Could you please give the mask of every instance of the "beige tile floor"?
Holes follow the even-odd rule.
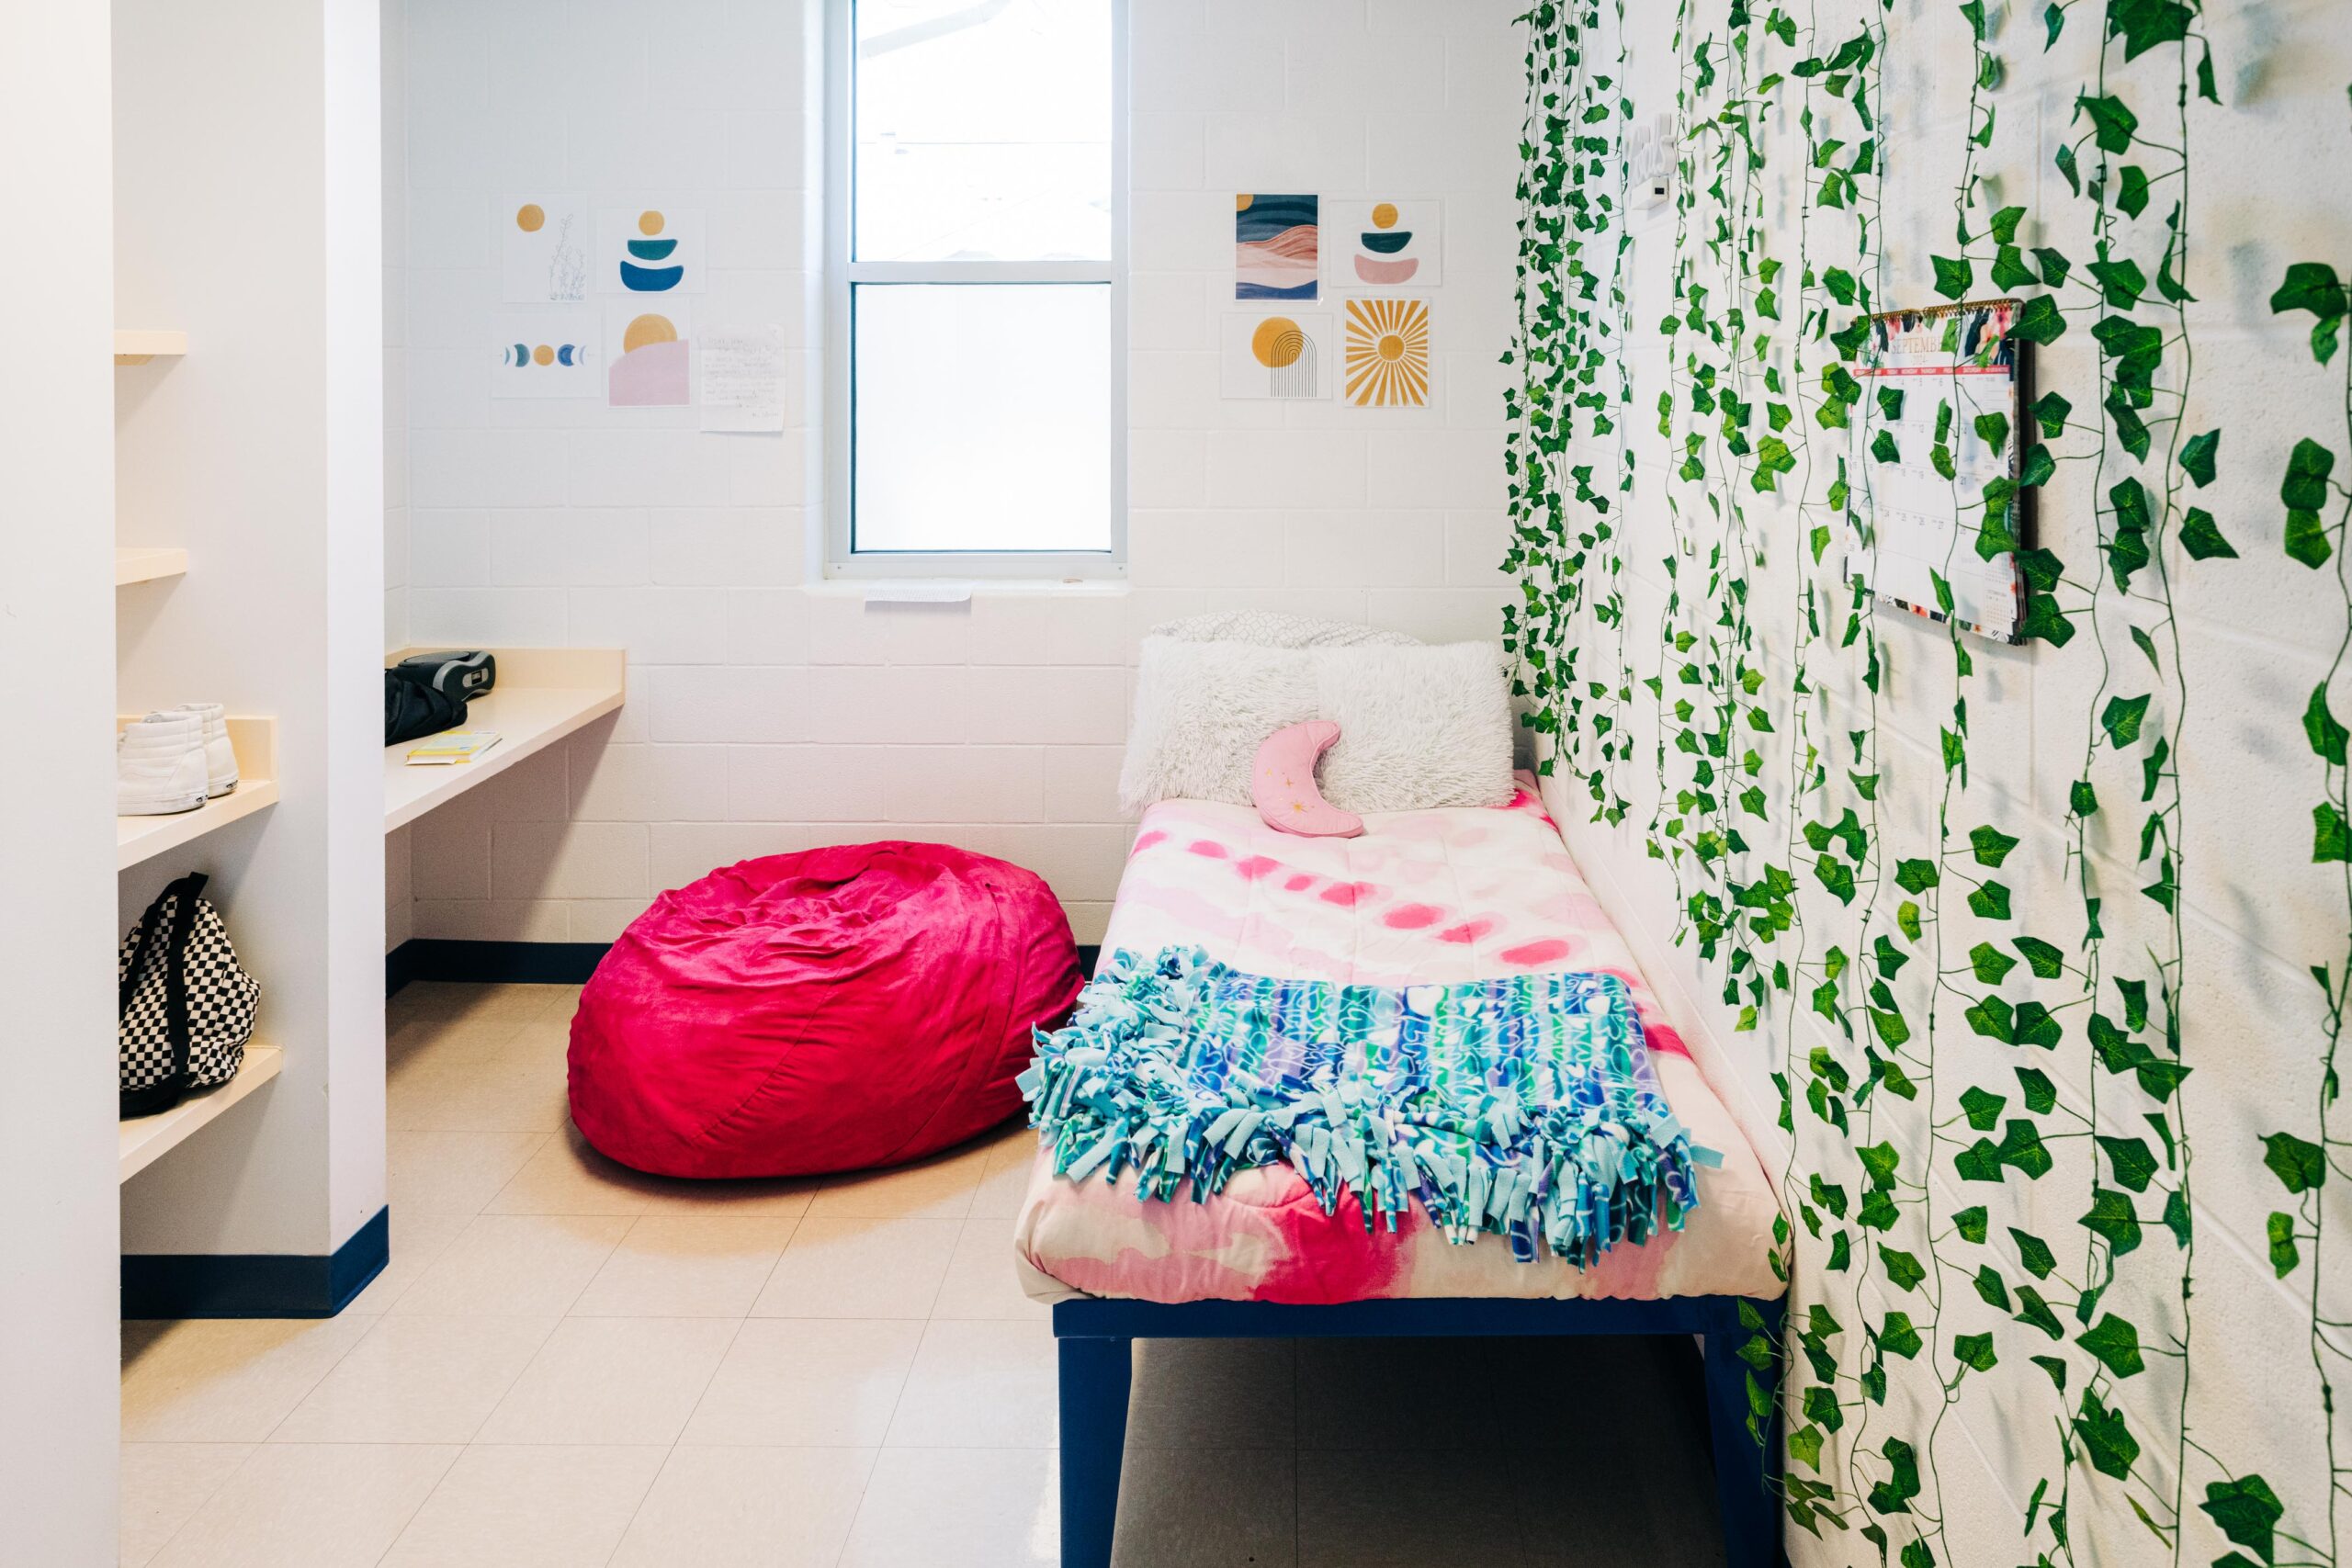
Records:
[[[328,1321],[198,1321],[124,1325],[122,1563],[137,1568],[967,1568],[1051,1564],[1057,1559],[1054,1353],[1046,1314],[1020,1292],[1008,1247],[1031,1145],[1017,1127],[903,1170],[829,1180],[696,1185],[642,1178],[587,1151],[565,1115],[563,1053],[576,987],[415,985],[389,1007],[390,1265],[347,1311]],[[1140,1347],[1118,1541],[1119,1568],[1565,1568],[1588,1564],[1704,1565],[1721,1562],[1693,1366],[1685,1346],[1594,1342],[1158,1342]]]

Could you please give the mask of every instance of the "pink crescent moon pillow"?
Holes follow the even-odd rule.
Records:
[[[1321,755],[1340,739],[1340,726],[1329,720],[1309,720],[1276,729],[1259,748],[1252,766],[1251,796],[1261,819],[1278,830],[1302,836],[1354,837],[1364,832],[1362,818],[1326,803],[1317,787],[1314,773]]]

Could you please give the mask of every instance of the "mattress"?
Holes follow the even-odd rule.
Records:
[[[1209,1201],[1143,1201],[1128,1185],[1057,1177],[1044,1149],[1033,1168],[1014,1240],[1025,1290],[1041,1302],[1091,1295],[1170,1303],[1207,1299],[1317,1303],[1397,1297],[1657,1298],[1702,1294],[1781,1295],[1769,1259],[1775,1199],[1756,1155],[1657,1006],[1627,947],[1583,880],[1526,777],[1509,806],[1368,815],[1360,839],[1306,839],[1273,831],[1250,808],[1189,800],[1161,802],[1145,815],[1120,886],[1104,950],[1197,946],[1236,968],[1260,975],[1394,987],[1561,970],[1604,971],[1626,982],[1642,1019],[1661,1089],[1695,1142],[1720,1154],[1721,1166],[1698,1170],[1699,1205],[1679,1231],[1614,1247],[1586,1269],[1549,1254],[1520,1263],[1498,1236],[1451,1243],[1416,1205],[1394,1228],[1368,1227],[1352,1195],[1328,1216],[1299,1177],[1283,1164],[1238,1173]]]

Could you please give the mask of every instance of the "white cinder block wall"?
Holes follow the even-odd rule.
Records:
[[[388,506],[408,501],[404,607],[412,640],[459,645],[626,644],[630,690],[624,712],[417,823],[409,851],[416,936],[483,940],[607,941],[659,891],[744,855],[891,836],[937,839],[1010,857],[1050,879],[1084,942],[1101,934],[1129,838],[1114,790],[1136,640],[1156,621],[1209,608],[1260,606],[1374,622],[1431,638],[1496,637],[1502,585],[1501,354],[1510,323],[1521,48],[1512,0],[1133,0],[1129,582],[1125,589],[980,593],[968,606],[865,607],[854,592],[818,585],[821,207],[819,0],[569,5],[559,27],[524,0],[405,0],[406,148],[404,319],[390,328],[406,368],[405,475],[395,432]],[[494,216],[504,197],[534,190],[704,209],[712,270],[696,323],[781,323],[806,372],[783,438],[699,434],[694,411],[608,410],[599,401],[492,401],[488,395],[489,315],[500,308]],[[1220,400],[1215,329],[1230,302],[1233,194],[1250,189],[1442,198],[1445,282],[1433,297],[1436,391],[1431,408],[1406,412]],[[399,525],[388,518],[389,581],[401,582]]]

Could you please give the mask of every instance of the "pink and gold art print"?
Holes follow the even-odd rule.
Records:
[[[1333,235],[1339,288],[1434,288],[1442,282],[1442,207],[1438,201],[1386,197],[1367,200],[1335,200],[1329,203],[1329,226]]]

